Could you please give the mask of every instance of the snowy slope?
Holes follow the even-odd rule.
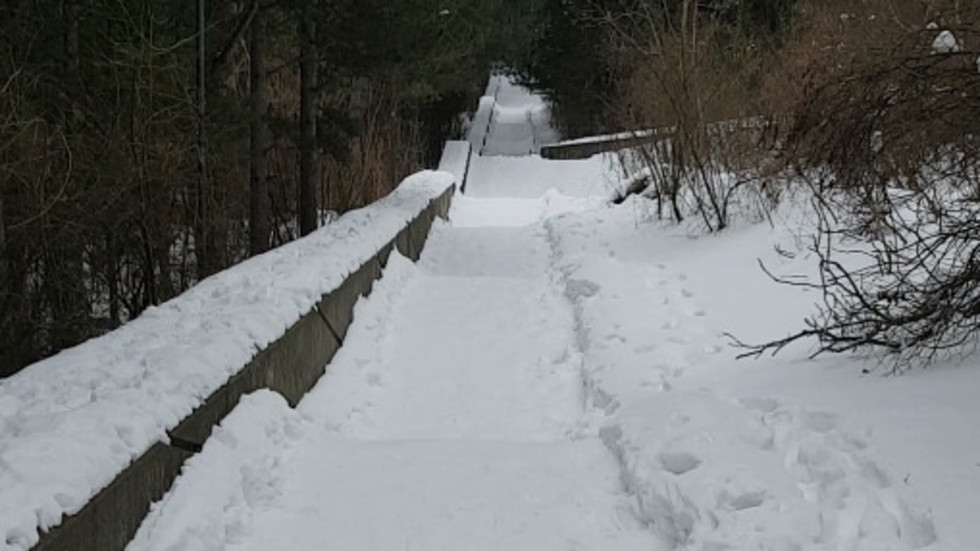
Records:
[[[166,433],[251,360],[256,352],[278,338],[323,297],[391,240],[434,199],[454,183],[451,174],[428,172],[406,179],[393,194],[368,207],[346,215],[312,235],[242,263],[208,279],[177,298],[150,310],[118,330],[63,352],[0,382],[0,550],[26,549],[38,541],[38,530],[57,525],[65,514],[74,513],[155,442],[166,440]]]

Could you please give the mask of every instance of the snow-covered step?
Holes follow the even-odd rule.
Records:
[[[432,276],[483,278],[488,277],[546,281],[544,277],[549,269],[548,261],[551,246],[544,239],[545,231],[540,228],[455,228],[450,231],[437,231],[433,233],[426,256],[418,266],[424,274]]]
[[[319,399],[328,419],[345,419],[343,433],[359,438],[382,439],[445,439],[450,438],[536,441],[562,439],[578,425],[584,410],[579,359],[569,343],[572,319],[566,307],[547,285],[522,279],[421,277],[408,284],[379,343],[378,354],[358,367],[373,387],[370,401],[360,405],[354,417],[344,413],[344,400],[329,395],[345,392],[339,387]]]
[[[469,138],[477,154],[490,155],[520,156],[538,153],[541,146],[559,141],[559,136],[551,124],[549,107],[544,99],[512,81],[509,77],[501,74],[492,77],[472,122]]]
[[[536,152],[536,137],[532,123],[535,113],[530,108],[516,107],[506,107],[498,104],[494,108],[486,146],[480,151],[480,155],[498,155],[521,156],[530,155]]]
[[[543,215],[543,202],[538,198],[509,198],[503,197],[497,198],[491,197],[474,199],[465,195],[458,195],[454,198],[451,210],[452,225],[456,228],[481,227],[522,227],[540,222]]]
[[[240,534],[233,534],[235,551],[282,549],[297,551],[330,549],[353,550],[408,550],[429,551],[496,550],[521,551],[576,550],[655,551],[649,532],[639,525],[621,488],[614,460],[598,440],[540,444],[481,442],[363,442],[324,439],[306,442],[284,458],[278,471],[282,478],[274,481],[275,493]]]
[[[592,159],[565,161],[544,160],[539,157],[507,157],[473,156],[467,183],[466,198],[502,198],[542,200],[551,190],[580,200],[591,196],[605,198],[619,182],[609,170],[616,157],[610,154]]]
[[[349,342],[305,406],[316,410],[316,417],[328,420],[348,437],[364,439],[476,439],[522,441],[550,441],[564,439],[582,423],[584,400],[579,355],[569,337],[574,334],[572,309],[548,275],[550,247],[541,228],[454,228],[443,226],[436,230],[418,266],[411,266],[412,277],[395,285],[387,275],[380,287],[397,286],[397,295],[376,323]]]

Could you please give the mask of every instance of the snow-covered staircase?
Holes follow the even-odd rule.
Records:
[[[187,481],[211,479],[228,466],[221,460],[224,443],[207,446],[186,477],[143,526],[131,549],[321,549],[326,544],[341,549],[657,550],[663,545],[636,517],[615,458],[599,437],[584,384],[574,318],[562,281],[552,266],[552,245],[544,222],[549,216],[594,205],[601,171],[593,164],[557,163],[536,158],[476,156],[469,162],[469,193],[455,197],[448,224],[435,227],[418,264],[393,258],[375,292],[359,305],[348,338],[318,386],[298,405],[298,414],[281,413],[293,421],[270,432],[278,436],[253,435],[250,423],[230,421],[223,430],[230,440],[269,442],[258,454],[261,476],[242,477],[241,491],[263,499],[228,500],[238,505],[207,512],[191,523],[178,512],[190,508],[196,488]],[[477,138],[489,153],[513,155],[534,147],[542,130],[532,123],[542,115],[540,100],[525,93],[524,102],[509,84],[494,106],[488,136]]]

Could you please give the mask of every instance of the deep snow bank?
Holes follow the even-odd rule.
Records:
[[[26,549],[38,541],[38,531],[59,524],[63,515],[77,512],[89,499],[156,442],[166,440],[166,434],[247,363],[257,352],[275,340],[385,245],[437,197],[455,183],[452,174],[424,171],[405,180],[392,194],[367,207],[349,213],[307,237],[251,259],[207,279],[184,294],[147,312],[118,330],[63,352],[0,382],[0,550]]]
[[[636,494],[639,515],[680,549],[853,550],[972,550],[980,537],[975,521],[980,485],[977,471],[980,436],[975,423],[980,407],[973,398],[980,373],[947,367],[889,379],[862,374],[863,361],[846,355],[808,361],[806,346],[798,346],[773,359],[736,362],[725,331],[751,341],[779,337],[798,326],[819,294],[772,283],[757,266],[760,258],[775,272],[788,275],[811,273],[815,262],[802,251],[790,259],[774,250],[796,251],[801,221],[793,212],[777,220],[776,228],[759,225],[696,238],[650,219],[650,203],[633,197],[622,206],[569,215],[550,221],[550,233],[569,299],[573,300],[591,401],[606,414],[599,421],[605,442],[619,457],[627,487]]]

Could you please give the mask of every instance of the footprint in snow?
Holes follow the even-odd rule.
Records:
[[[671,452],[663,452],[658,456],[658,460],[662,468],[673,475],[680,476],[696,469],[701,465],[701,460],[696,456],[690,453],[684,452]]]
[[[669,418],[669,425],[676,428],[682,427],[690,422],[690,416],[686,414],[678,412],[673,412]]]
[[[653,344],[647,344],[649,345],[644,345],[634,348],[634,353],[639,354],[645,354],[653,351],[657,349],[657,345]]]
[[[749,439],[762,449],[784,454],[784,464],[788,473],[797,478],[800,490],[806,500],[819,504],[821,529],[826,540],[851,545],[859,541],[899,541],[904,548],[918,549],[932,545],[937,539],[936,527],[929,514],[914,509],[895,492],[892,478],[877,462],[861,453],[868,447],[865,440],[842,429],[838,416],[832,413],[815,411],[800,411],[788,408],[776,400],[764,398],[739,399],[741,406],[760,414],[759,427],[772,435],[771,439],[767,437]]]
[[[725,490],[718,495],[717,502],[717,508],[730,511],[739,511],[759,507],[767,500],[767,494],[764,490],[742,492],[734,495]]]
[[[748,398],[739,400],[739,403],[745,408],[763,413],[769,413],[774,411],[780,407],[780,402],[774,399],[762,398]]]
[[[569,279],[566,283],[565,290],[565,294],[571,301],[576,302],[583,298],[587,298],[595,296],[599,292],[600,286],[593,281],[578,279]]]

